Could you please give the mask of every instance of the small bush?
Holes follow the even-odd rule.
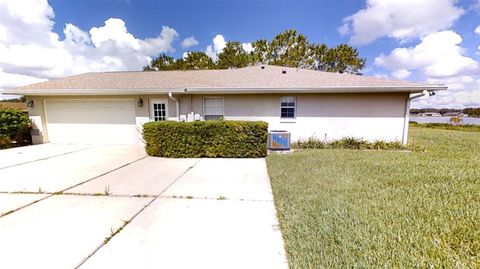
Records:
[[[12,142],[10,138],[10,137],[2,135],[0,135],[0,149],[4,149],[12,147],[11,146],[11,142]]]
[[[291,143],[291,147],[295,149],[323,149],[327,147],[327,143],[319,139],[317,139],[312,137],[305,140],[303,140],[295,141]]]
[[[314,138],[310,138],[306,140],[302,140],[296,141],[292,143],[291,147],[295,149],[345,149],[368,150],[397,150],[406,149],[406,147],[399,142],[388,142],[380,140],[377,140],[373,142],[370,142],[366,140],[352,137],[348,137],[337,140],[327,141],[323,141],[319,139]]]
[[[13,140],[18,145],[28,144],[30,139],[29,138],[30,136],[31,122],[27,114],[18,109],[8,108],[2,108],[0,111],[0,136],[4,138],[2,138],[2,143],[6,143],[5,141],[10,140],[10,144]]]
[[[150,122],[145,124],[143,130],[143,136],[146,143],[146,150],[149,155],[162,157],[185,158],[215,157],[230,158],[257,158],[266,156],[267,152],[268,123],[257,121],[210,121],[188,122],[178,122],[164,121],[162,122]]]

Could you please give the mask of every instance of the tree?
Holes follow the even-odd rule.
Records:
[[[298,33],[294,30],[288,30],[281,33],[274,37],[272,41],[269,44],[269,52],[267,55],[271,57],[268,60],[269,64],[281,66],[294,67],[299,68],[303,68],[308,67],[312,60],[310,56],[311,47],[304,35]]]
[[[341,44],[336,47],[327,50],[324,55],[323,59],[319,62],[321,63],[317,69],[322,71],[342,73],[360,74],[360,70],[363,69],[366,60],[360,57],[359,59],[358,50],[351,47],[345,44]]]
[[[224,49],[218,56],[217,67],[221,69],[236,68],[240,68],[245,67],[251,64],[251,57],[243,48],[241,43],[236,41],[231,42],[227,42],[227,43]]]
[[[151,61],[150,65],[143,67],[143,71],[159,71],[172,70],[176,68],[174,58],[166,55],[165,54],[161,54],[160,56],[156,58]]]
[[[144,71],[171,70],[208,69],[219,68],[217,69],[238,68],[258,64],[266,64],[299,68],[331,72],[344,73],[359,74],[365,65],[366,59],[359,57],[358,50],[344,44],[331,48],[324,44],[310,43],[304,34],[299,34],[296,30],[287,30],[278,34],[270,41],[262,38],[252,42],[253,52],[247,53],[243,48],[241,43],[237,41],[232,41],[227,43],[225,48],[218,56],[216,63],[203,52],[189,52],[185,59],[179,59],[175,60],[171,57],[162,54],[156,59],[152,60],[151,64],[144,67]]]
[[[175,69],[184,70],[198,70],[211,69],[215,69],[215,64],[211,58],[203,52],[197,51],[193,52],[188,52],[186,57],[185,58],[176,60],[175,65]]]
[[[463,113],[466,114],[471,117],[480,117],[480,107],[478,108],[467,108],[463,109]]]
[[[269,42],[264,39],[260,39],[253,42],[252,41],[252,46],[254,50],[250,53],[251,55],[251,60],[252,64],[269,64],[268,60],[271,58],[269,54]]]

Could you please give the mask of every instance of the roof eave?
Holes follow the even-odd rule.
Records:
[[[236,94],[248,94],[271,93],[383,93],[394,92],[417,93],[425,90],[432,91],[447,90],[447,87],[442,85],[421,85],[417,86],[372,86],[334,87],[324,87],[306,88],[308,87],[295,88],[291,87],[287,88],[243,88],[221,87],[216,88],[212,87],[192,87],[172,89],[29,89],[21,90],[17,89],[0,91],[3,94],[21,95],[36,96],[57,96],[80,95],[137,95],[160,94],[165,94],[170,92],[180,94],[207,94],[211,93]]]
[[[441,85],[427,85],[425,86],[422,85],[418,86],[407,86],[409,87],[401,86],[387,86],[389,87],[381,86],[373,86],[366,87],[362,86],[352,87],[326,87],[304,88],[224,88],[202,88],[198,87],[192,88],[190,87],[185,89],[185,93],[195,94],[208,93],[242,94],[269,93],[285,93],[289,92],[300,93],[379,93],[396,92],[415,93],[425,91],[423,90],[432,91],[447,90],[448,87]]]

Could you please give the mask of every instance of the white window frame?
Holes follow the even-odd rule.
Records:
[[[208,114],[208,116],[220,116],[224,117],[225,116],[224,109],[224,97],[218,96],[204,96],[202,102],[203,100],[202,110],[203,108],[203,116],[204,120],[208,120],[206,118],[207,114],[205,112],[205,100],[208,99],[221,99],[222,101],[222,115],[214,115]]]
[[[151,121],[155,121],[154,110],[154,104],[165,104],[165,121],[169,120],[168,107],[168,99],[164,98],[153,98],[155,99],[150,99],[150,106],[149,104],[150,112],[150,119]]]
[[[296,96],[282,96],[280,99],[280,118],[283,119],[287,119],[285,120],[292,119],[296,119],[297,113],[297,100]],[[282,108],[292,108],[292,106],[284,106],[282,105],[284,97],[285,98],[292,98],[294,99],[294,103],[293,110],[294,108],[294,113],[293,117],[283,117],[282,114]]]

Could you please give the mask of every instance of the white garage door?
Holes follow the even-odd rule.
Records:
[[[139,132],[136,127],[135,122],[135,103],[134,99],[85,99],[81,100],[51,99],[45,102],[48,137],[50,143],[100,144],[135,144],[139,143]]]

